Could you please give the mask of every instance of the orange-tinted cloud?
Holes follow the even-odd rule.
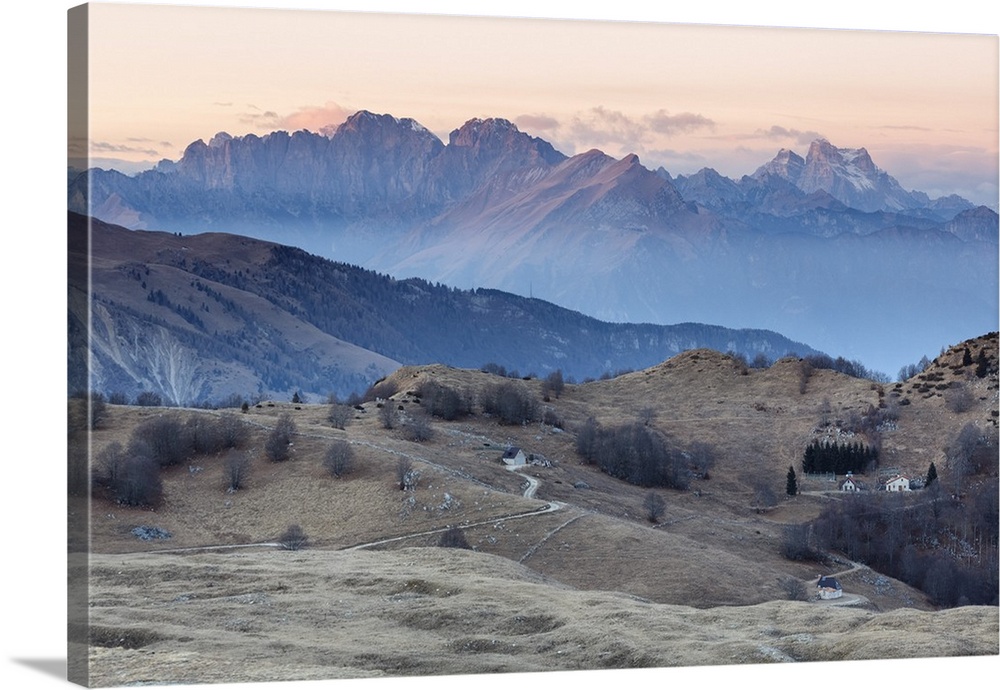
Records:
[[[293,113],[279,118],[280,127],[293,131],[304,129],[319,133],[330,134],[335,128],[346,120],[355,111],[344,107],[329,100],[324,106],[306,106]]]
[[[557,129],[560,125],[557,119],[546,115],[534,115],[526,114],[517,117],[514,122],[520,129],[528,129],[538,131],[549,131]]]

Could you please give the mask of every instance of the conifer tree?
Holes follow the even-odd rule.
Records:
[[[977,358],[977,364],[975,373],[978,378],[985,378],[989,372],[990,367],[988,358],[985,351],[985,348],[981,349]]]
[[[790,466],[786,478],[786,493],[790,496],[795,496],[798,492],[796,475],[793,466]]]
[[[937,481],[937,471],[935,466],[933,462],[931,462],[926,477],[925,484],[925,488],[929,488],[933,482]]]

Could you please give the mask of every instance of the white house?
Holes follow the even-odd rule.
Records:
[[[885,491],[890,492],[907,491],[911,491],[910,480],[906,477],[901,475],[897,475],[886,481],[883,486]]]
[[[848,475],[845,479],[840,482],[839,489],[844,492],[857,492],[866,490],[865,484],[852,476],[854,475]]]
[[[820,599],[832,599],[839,598],[843,595],[842,586],[834,577],[826,576],[821,576],[818,581],[817,586],[818,595]]]
[[[502,457],[503,463],[509,466],[519,466],[527,464],[527,457],[522,449],[515,446],[511,446],[506,449]]]

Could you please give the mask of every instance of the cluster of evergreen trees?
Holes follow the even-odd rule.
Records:
[[[837,443],[822,443],[817,438],[805,448],[803,459],[803,472],[807,474],[828,473],[840,474],[855,473],[863,474],[878,467],[878,452],[876,448],[869,446],[864,446],[859,442],[841,444]]]

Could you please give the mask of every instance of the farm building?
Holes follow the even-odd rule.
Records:
[[[857,492],[866,490],[866,485],[851,475],[847,475],[845,479],[840,482],[839,486],[839,490],[845,492]]]
[[[503,463],[509,466],[518,466],[527,464],[527,457],[522,449],[515,446],[511,446],[506,449],[502,457]]]
[[[884,483],[880,489],[888,492],[911,491],[910,480],[906,477],[901,475],[897,475],[884,482]]]
[[[843,593],[841,584],[835,578],[828,576],[821,576],[818,581],[817,586],[818,595],[820,599],[831,599],[840,598]]]

